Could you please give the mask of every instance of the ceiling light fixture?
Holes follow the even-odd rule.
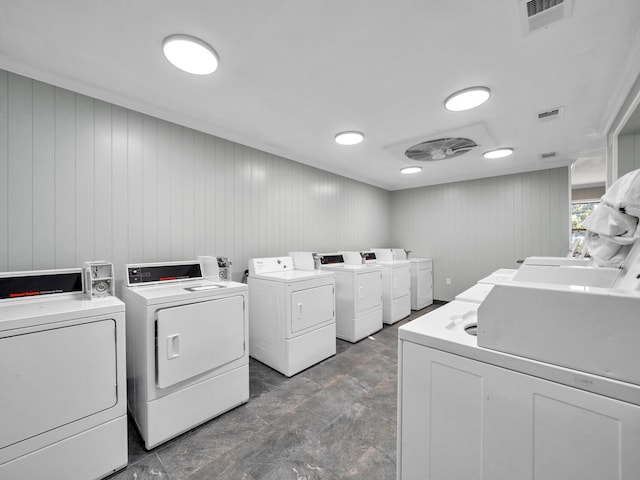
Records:
[[[419,173],[422,169],[422,167],[416,166],[411,166],[409,167],[401,168],[400,173],[405,174],[412,174]]]
[[[335,140],[337,144],[344,145],[354,145],[358,144],[362,142],[364,138],[364,134],[358,131],[345,131],[335,135]]]
[[[163,51],[165,56],[169,62],[179,69],[195,75],[207,75],[216,71],[218,67],[218,57],[214,49],[205,42],[195,37],[183,34],[176,34],[166,37],[163,41]]]
[[[488,151],[483,154],[483,157],[487,159],[494,159],[503,158],[512,155],[515,149],[508,147],[500,148]]]
[[[454,93],[445,99],[445,108],[450,111],[462,111],[474,108],[484,103],[489,99],[491,93],[490,88],[479,86],[464,89]]]

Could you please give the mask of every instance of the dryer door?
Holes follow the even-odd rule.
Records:
[[[432,272],[431,268],[422,268],[417,271],[417,279],[416,283],[417,293],[417,299],[418,305],[427,305],[433,302],[433,297]]]
[[[49,329],[0,338],[0,449],[70,423],[114,406],[117,400],[116,355],[116,323],[111,318],[99,321]]]
[[[356,275],[356,314],[376,307],[381,307],[382,303],[382,273],[375,271]]]
[[[392,285],[392,295],[393,299],[400,298],[410,294],[410,278],[409,265],[392,269],[393,278]]]
[[[312,327],[326,322],[335,319],[334,312],[334,289],[333,285],[325,285],[291,292],[291,332],[295,334]]]
[[[156,380],[158,387],[165,388],[195,376],[212,370],[242,357],[245,352],[244,303],[242,295],[161,309],[157,313],[157,376]]]

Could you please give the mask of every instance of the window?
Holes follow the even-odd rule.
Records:
[[[599,205],[599,201],[583,201],[581,202],[576,202],[572,203],[571,222],[571,240],[572,250],[577,253],[581,252],[586,232],[586,230],[583,223]]]

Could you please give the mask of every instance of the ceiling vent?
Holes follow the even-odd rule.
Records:
[[[466,153],[478,145],[475,142],[466,138],[440,138],[438,139],[422,142],[412,146],[405,151],[405,156],[412,160],[423,161],[437,161],[456,157]]]
[[[547,152],[539,155],[540,159],[543,160],[552,160],[558,158],[558,152]]]
[[[539,121],[546,121],[558,119],[562,118],[564,111],[564,107],[557,107],[550,109],[537,113],[536,116]]]
[[[530,33],[545,28],[554,23],[567,18],[571,15],[573,3],[573,0],[521,0],[521,19],[525,33]]]

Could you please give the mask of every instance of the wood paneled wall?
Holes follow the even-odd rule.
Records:
[[[434,297],[441,300],[451,300],[458,294],[498,268],[517,268],[516,260],[535,255],[565,255],[569,249],[569,188],[567,167],[554,169],[391,192],[391,228],[393,245],[411,250],[414,257],[432,257],[434,261]],[[451,286],[446,285],[446,278],[451,279]]]
[[[0,71],[0,271],[77,267],[85,260],[111,260],[120,277],[124,263],[191,259],[200,254],[229,256],[233,262],[233,278],[239,280],[250,257],[283,255],[291,251],[329,251],[387,246],[409,247],[415,256],[434,257],[435,297],[446,301],[498,267],[516,267],[515,260],[531,255],[563,255],[568,249],[569,222],[568,171],[564,168],[392,192],[384,190],[8,72]],[[445,285],[446,277],[452,280],[452,286]]]
[[[640,134],[627,134],[618,136],[618,174],[617,179],[634,170],[640,169]]]
[[[85,260],[111,260],[120,277],[125,263],[192,259],[200,254],[229,256],[233,263],[233,278],[239,280],[250,257],[286,255],[290,251],[334,251],[338,249],[363,249],[389,243],[390,192],[75,93],[0,70],[0,271],[77,267]]]

